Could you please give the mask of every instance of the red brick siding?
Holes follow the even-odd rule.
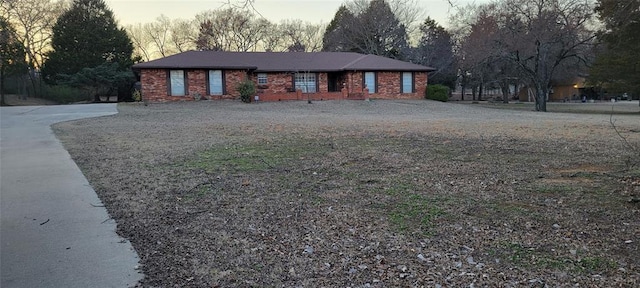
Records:
[[[292,73],[267,73],[267,85],[258,85],[257,88],[258,94],[275,94],[291,92],[292,86]],[[257,73],[252,76],[253,81],[257,84]]]
[[[192,96],[198,93],[202,96],[207,96],[207,76],[208,72],[204,70],[187,70],[188,78],[187,76],[188,84],[188,89],[187,93],[190,97],[187,98],[192,98]]]
[[[145,101],[158,102],[168,101],[167,97],[169,97],[167,94],[167,70],[163,69],[145,69],[141,71],[141,92],[142,96]]]
[[[233,99],[237,97],[236,86],[239,81],[236,79],[244,79],[246,73],[243,71],[233,70],[224,72],[226,95],[208,95],[207,92],[208,81],[207,80],[208,70],[186,70],[187,76],[187,87],[188,91],[186,96],[170,96],[168,92],[167,74],[169,69],[143,69],[141,72],[141,91],[144,100],[152,102],[182,101],[187,100],[193,100],[194,93],[200,93],[203,97],[207,97],[211,99]]]
[[[415,93],[401,93],[401,72],[377,72],[378,88],[377,93],[373,93],[369,96],[373,98],[390,99],[423,99],[427,83],[427,74],[424,72],[418,72],[414,73],[414,85]]]
[[[363,73],[358,71],[359,72],[349,72],[347,73],[346,82],[346,86],[347,88],[349,93],[362,93],[364,88],[363,77]]]
[[[330,100],[337,100],[348,99],[346,94],[344,94],[341,92],[330,92],[308,93],[301,93],[301,90],[296,92],[278,93],[269,93],[259,94],[260,101],[275,101],[298,100],[311,100],[315,101]]]
[[[317,82],[318,80],[318,92],[323,93],[328,93],[328,74],[326,73],[318,73]]]
[[[425,72],[417,72],[414,74],[415,82],[415,94],[416,94],[414,99],[423,99],[425,96],[426,90],[428,83],[428,74]]]
[[[225,98],[236,98],[240,96],[236,89],[238,84],[247,79],[247,72],[242,70],[226,70],[223,72],[225,80],[224,82],[225,86]]]
[[[377,93],[373,94],[372,93],[372,97],[379,98],[377,97],[388,98],[397,98],[401,91],[401,86],[400,77],[401,73],[397,72],[377,72],[377,83],[378,88]]]
[[[318,73],[318,80],[319,92],[308,95],[290,91],[293,85],[291,73],[267,73],[267,85],[259,85],[257,91],[261,101],[299,100],[305,100],[309,97],[314,100],[361,99],[369,97],[383,99],[423,99],[428,77],[425,72],[414,72],[415,93],[401,93],[401,72],[377,72],[377,92],[369,95],[364,94],[363,72],[357,71],[355,72],[346,72],[345,82],[346,88],[344,92],[328,92],[328,73]],[[187,70],[188,96],[169,96],[167,92],[167,69],[145,69],[141,71],[142,94],[145,101],[158,102],[188,100],[193,100],[192,94],[198,93],[210,99],[234,99],[239,96],[236,90],[236,85],[247,78],[246,71],[238,70],[224,70],[225,95],[207,95],[207,78],[208,70]],[[257,74],[252,74],[251,79],[257,83]]]

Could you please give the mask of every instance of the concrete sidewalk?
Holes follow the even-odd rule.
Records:
[[[0,259],[1,287],[126,287],[135,285],[143,276],[134,269],[138,264],[138,258],[130,243],[115,233],[116,225],[83,175],[51,130],[50,125],[62,121],[117,114],[116,104],[88,104],[84,105],[0,107]]]

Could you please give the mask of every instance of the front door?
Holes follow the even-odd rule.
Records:
[[[342,88],[343,74],[338,72],[329,72],[328,74],[327,72],[328,86],[328,92],[340,92]]]

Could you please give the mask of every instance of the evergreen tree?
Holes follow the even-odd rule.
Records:
[[[640,50],[640,0],[599,0],[596,10],[600,18],[605,25],[605,30],[601,31],[598,36],[601,45],[596,50],[596,60],[590,71],[589,81],[601,85],[611,93],[630,93],[640,96],[640,61],[637,54]]]
[[[349,44],[349,39],[346,38],[349,32],[355,24],[356,19],[352,12],[345,6],[341,5],[332,20],[326,28],[323,38],[323,51],[340,52],[351,52],[356,49]]]
[[[414,63],[435,67],[436,70],[429,73],[429,84],[441,84],[453,89],[457,78],[456,74],[455,59],[453,52],[453,44],[452,35],[441,26],[434,20],[428,17],[420,27],[421,36],[420,41],[417,47],[413,49],[413,55],[412,59]]]
[[[401,60],[405,60],[409,53],[408,38],[406,28],[399,20],[385,0],[372,0],[367,8],[358,18],[361,24],[360,33],[361,37],[355,37],[357,42],[357,47],[364,53],[373,54]]]
[[[0,16],[0,106],[6,105],[5,100],[5,79],[9,76],[27,72],[27,65],[25,59],[25,50],[22,44],[15,36],[15,30],[7,20],[5,17]]]
[[[121,70],[129,69],[133,62],[132,58],[133,46],[129,37],[124,29],[119,29],[112,13],[103,0],[74,0],[71,8],[60,16],[53,28],[52,46],[53,50],[48,54],[48,58],[45,62],[42,71],[45,81],[55,84],[61,74],[71,75],[79,72],[84,68],[93,68],[108,62],[116,62]]]
[[[366,54],[378,55],[403,60],[407,58],[409,50],[406,28],[398,19],[391,9],[388,3],[384,0],[372,0],[364,10],[356,14],[344,6],[340,7],[335,16],[327,28],[323,40],[324,44],[323,51],[330,51],[355,52]]]

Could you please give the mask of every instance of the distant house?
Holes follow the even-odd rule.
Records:
[[[255,83],[260,101],[361,99],[370,97],[384,99],[423,99],[427,83],[427,72],[435,70],[432,68],[378,56],[343,52],[231,52],[209,51],[190,51],[147,62],[137,64],[132,67],[140,76],[142,98],[147,101],[156,102],[191,100],[197,95],[211,99],[234,99],[239,96],[236,90],[237,84],[248,79]]]
[[[596,87],[588,86],[584,77],[580,76],[565,79],[553,81],[549,92],[548,101],[555,102],[576,101],[580,101],[583,96],[589,99],[594,99],[598,98],[598,95]],[[519,97],[519,101],[534,101],[535,95],[534,89],[526,86],[520,90]]]

